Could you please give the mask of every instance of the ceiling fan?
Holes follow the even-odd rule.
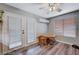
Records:
[[[40,7],[39,9],[46,9],[50,11],[51,12],[56,12],[54,11],[59,12],[63,11],[62,10],[60,7],[60,3],[46,3],[48,4],[44,4],[43,3],[44,7]]]

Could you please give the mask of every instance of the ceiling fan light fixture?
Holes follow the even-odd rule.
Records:
[[[47,14],[49,14],[49,11],[51,13],[52,12],[56,12],[54,13],[58,12],[57,13],[62,11],[62,9],[60,7],[61,4],[59,3],[48,3],[44,5],[45,6],[38,9],[43,10],[45,10],[43,11],[47,10]]]
[[[56,11],[60,12],[61,10],[59,7],[60,4],[58,3],[49,3],[49,11],[53,12]]]
[[[52,11],[52,7],[51,8],[50,6],[49,11]]]
[[[52,11],[56,11],[56,7],[54,6],[52,9]]]

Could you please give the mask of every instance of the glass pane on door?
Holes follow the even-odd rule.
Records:
[[[18,17],[9,16],[8,22],[9,28],[9,48],[14,48],[22,45],[21,34],[21,19]]]
[[[36,19],[29,17],[28,20],[28,43],[33,42],[36,38]]]

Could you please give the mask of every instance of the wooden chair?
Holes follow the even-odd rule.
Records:
[[[44,36],[39,36],[38,39],[38,44],[40,44],[40,46],[43,46],[47,44],[46,39],[48,38]]]

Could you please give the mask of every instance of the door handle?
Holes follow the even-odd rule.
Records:
[[[22,30],[22,34],[24,34],[24,30]]]

